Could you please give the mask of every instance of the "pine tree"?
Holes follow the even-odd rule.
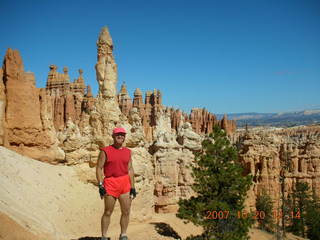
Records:
[[[256,204],[256,208],[257,212],[263,212],[264,214],[264,218],[262,219],[258,219],[259,226],[260,228],[269,232],[273,232],[275,226],[273,212],[273,205],[271,197],[264,191],[263,190],[262,194],[257,197]]]
[[[251,217],[240,214],[244,208],[244,201],[248,190],[252,182],[252,177],[248,175],[243,177],[243,168],[237,160],[237,152],[235,147],[231,145],[224,131],[216,126],[211,134],[202,143],[202,151],[196,155],[194,164],[192,167],[192,173],[194,180],[192,187],[197,195],[187,199],[179,199],[179,209],[177,215],[180,218],[190,221],[196,225],[202,226],[204,230],[202,236],[190,237],[188,239],[222,240],[227,239],[240,240],[248,238],[248,231],[252,221]]]
[[[315,193],[313,193],[313,198],[307,207],[306,221],[307,229],[307,237],[311,240],[320,240],[320,201],[318,197],[317,197]]]
[[[291,209],[287,213],[291,218],[291,223],[287,229],[297,235],[304,237],[308,237],[308,239],[313,240],[320,240],[320,202],[318,198],[314,192],[312,196],[310,193],[310,188],[308,184],[304,182],[296,182],[294,192],[289,195],[286,202],[287,208]]]
[[[304,237],[306,236],[306,223],[307,209],[309,205],[311,202],[311,197],[309,191],[309,187],[307,183],[303,182],[298,182],[295,184],[295,188],[289,199],[291,199],[291,207],[292,215],[291,217],[292,223],[289,228],[290,231],[297,235]],[[297,216],[298,213],[298,218]]]

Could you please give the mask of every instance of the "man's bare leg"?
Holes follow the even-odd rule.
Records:
[[[105,237],[106,237],[108,228],[109,227],[111,215],[114,209],[115,204],[116,200],[113,196],[107,195],[104,196],[105,208],[104,213],[101,219],[101,226],[102,236]]]
[[[128,228],[130,211],[131,205],[131,201],[132,201],[130,197],[129,193],[127,193],[120,195],[119,200],[119,201],[121,209],[121,217],[120,222],[121,230],[121,234],[126,234],[127,228]]]

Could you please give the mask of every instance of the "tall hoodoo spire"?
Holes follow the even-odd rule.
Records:
[[[114,59],[112,51],[113,51],[113,43],[109,31],[107,27],[103,27],[98,38],[97,43],[97,56],[96,73],[97,79],[99,86],[99,92],[98,96],[102,98],[109,99],[116,99],[117,72],[117,66]]]

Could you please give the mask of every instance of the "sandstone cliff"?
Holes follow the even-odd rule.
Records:
[[[5,84],[0,84],[0,90],[4,85],[5,91],[5,100],[2,94],[0,109],[2,117],[1,121],[3,126],[3,122],[5,127],[4,131],[5,135],[3,133],[3,128],[2,126],[2,142],[9,148],[28,156],[47,162],[58,161],[64,159],[64,153],[58,146],[59,143],[55,131],[51,128],[51,124],[47,121],[46,117],[48,114],[42,104],[40,90],[35,87],[35,79],[33,74],[28,72],[24,72],[23,63],[18,51],[8,49],[5,58],[3,66],[3,75],[2,82]],[[3,105],[5,102],[5,113],[3,113]]]

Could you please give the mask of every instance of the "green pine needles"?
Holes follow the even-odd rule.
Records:
[[[190,221],[196,225],[204,227],[202,236],[191,236],[186,239],[209,240],[237,240],[248,239],[248,232],[252,222],[252,218],[248,217],[243,217],[241,213],[244,208],[244,203],[248,189],[252,183],[252,176],[243,176],[243,168],[237,160],[237,152],[236,147],[232,146],[226,135],[226,133],[217,126],[215,126],[212,133],[202,142],[202,151],[196,155],[194,163],[192,167],[192,173],[194,180],[192,188],[197,194],[189,199],[180,199],[177,217]]]
[[[303,237],[307,237],[312,240],[320,240],[320,202],[318,198],[315,193],[311,194],[309,185],[305,182],[296,182],[294,191],[289,196],[287,202],[286,200],[287,207],[291,209],[295,213],[299,212],[298,216],[296,213],[293,218],[290,218],[291,222],[289,223],[288,230],[297,235]]]
[[[256,202],[256,208],[257,212],[261,212],[265,213],[265,215],[263,219],[257,219],[259,224],[259,228],[266,231],[271,232],[271,233],[274,232],[275,226],[275,220],[274,222],[275,217],[273,215],[273,203],[271,198],[267,192],[263,190],[262,194],[257,197]]]

